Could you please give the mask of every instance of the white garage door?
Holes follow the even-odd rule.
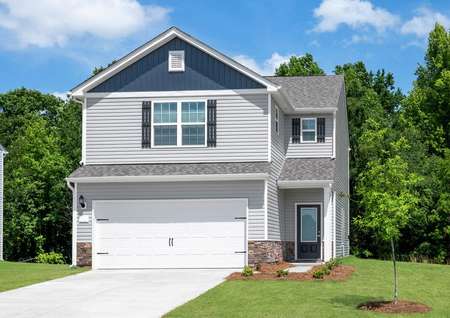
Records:
[[[116,201],[94,201],[93,238],[93,267],[98,269],[119,268],[215,268],[244,267],[246,257],[246,221],[247,199],[215,199],[213,200],[138,200]]]

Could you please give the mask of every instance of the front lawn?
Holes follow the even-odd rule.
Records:
[[[42,264],[30,263],[8,262],[0,262],[0,292],[17,288],[62,277],[82,272],[88,270],[83,268],[70,268],[69,265],[58,265]]]
[[[228,281],[214,288],[197,298],[167,314],[166,317],[287,317],[427,317],[450,317],[450,266],[399,262],[399,277],[400,298],[420,302],[432,307],[432,311],[426,314],[410,315],[390,315],[365,312],[355,309],[358,304],[371,300],[390,299],[392,292],[392,266],[391,262],[358,259],[354,257],[344,259],[344,264],[356,266],[356,271],[348,281],[342,282],[326,281],[299,282],[293,281]]]

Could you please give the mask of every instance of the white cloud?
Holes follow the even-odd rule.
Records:
[[[59,98],[63,100],[68,100],[68,93],[70,92],[55,92],[51,93],[51,95],[55,95],[54,96]]]
[[[103,39],[115,39],[125,37],[153,26],[157,26],[167,21],[170,9],[154,5],[142,5],[136,0],[44,0],[34,1],[0,0],[0,28],[7,32],[15,41],[14,48],[26,48],[31,46],[44,47],[64,46],[73,39],[85,37],[93,37]]]
[[[246,55],[240,55],[232,57],[238,62],[251,69],[261,75],[274,75],[276,68],[282,63],[288,61],[291,55],[290,54],[286,55],[281,55],[275,51],[271,56],[271,57],[265,60],[261,63],[259,63],[254,59]]]
[[[323,0],[319,7],[314,10],[314,16],[319,19],[319,23],[314,29],[314,31],[321,32],[329,32],[334,31],[342,24],[346,25],[353,29],[356,29],[369,26],[374,28],[379,32],[386,30],[387,28],[391,28],[398,24],[399,20],[399,17],[382,8],[376,7],[369,1],[359,0]]]
[[[433,11],[427,8],[421,8],[417,10],[417,14],[412,18],[404,23],[399,31],[403,34],[412,34],[420,38],[426,38],[437,22],[441,24],[446,28],[450,28],[450,18],[438,12]]]

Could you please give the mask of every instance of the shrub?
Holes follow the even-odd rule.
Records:
[[[245,266],[241,273],[243,277],[248,277],[253,275],[253,271],[252,267],[248,266]]]
[[[289,273],[288,270],[284,269],[280,269],[276,271],[276,272],[277,277],[286,277],[288,274]]]
[[[335,258],[325,263],[325,267],[330,271],[334,269],[336,267],[341,264],[341,259]]]
[[[53,252],[53,251],[48,253],[42,252],[37,255],[36,260],[37,263],[52,264],[65,264],[65,260],[63,255],[61,253]]]
[[[313,277],[316,279],[323,279],[323,277],[330,274],[330,270],[325,266],[322,267],[318,269],[313,272]]]

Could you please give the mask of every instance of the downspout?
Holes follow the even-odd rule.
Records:
[[[71,190],[72,194],[72,262],[71,267],[76,267],[77,263],[76,258],[77,260],[77,184],[66,180],[68,188]]]

